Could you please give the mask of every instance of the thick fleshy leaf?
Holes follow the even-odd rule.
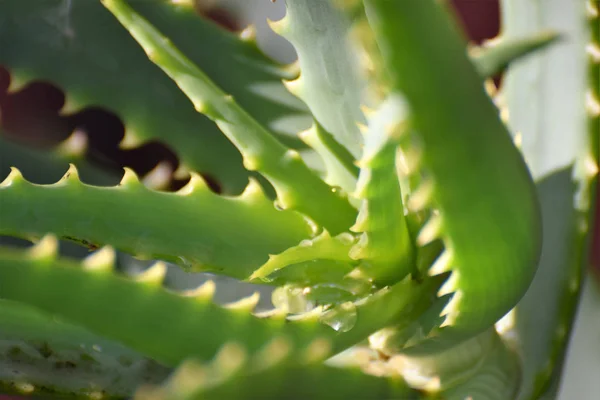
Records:
[[[251,352],[257,351],[271,339],[280,336],[291,341],[293,353],[297,354],[313,341],[321,338],[330,342],[331,346],[319,356],[322,360],[353,345],[395,320],[414,314],[412,303],[428,303],[443,281],[444,277],[429,280],[421,284],[407,280],[343,307],[324,310],[319,308],[307,313],[288,317],[284,311],[277,310],[257,316],[252,313],[257,301],[256,295],[225,306],[218,306],[212,302],[214,284],[210,282],[191,292],[177,293],[166,290],[161,286],[165,272],[164,264],[159,263],[132,279],[114,275],[114,254],[111,248],[105,247],[85,259],[82,263],[56,258],[56,238],[48,235],[27,252],[4,249],[0,250],[0,297],[25,303],[65,319],[96,333],[117,341],[168,366],[173,366],[190,357],[206,360],[212,358],[223,343],[230,341],[239,342]]]
[[[244,165],[250,170],[259,172],[271,181],[277,193],[278,201],[283,208],[297,210],[311,218],[319,225],[333,233],[337,234],[347,230],[355,216],[355,211],[349,203],[320,179],[303,161],[298,153],[285,146],[267,129],[244,109],[231,94],[225,92],[165,37],[122,0],[103,0],[103,4],[114,14],[140,44],[151,60],[161,68],[180,88],[189,97],[197,111],[212,119],[241,152],[244,158]]]
[[[409,135],[405,106],[400,98],[392,96],[369,119],[369,128],[365,135],[365,146],[363,156],[359,163],[361,168],[355,196],[362,201],[356,224],[350,229],[362,233],[360,240],[352,249],[351,257],[364,262],[364,266],[360,268],[360,273],[379,285],[386,285],[395,282],[416,271],[413,256],[413,242],[409,234],[400,183],[396,169],[397,150],[401,137]]]
[[[279,252],[311,236],[310,227],[303,217],[293,212],[277,210],[254,180],[239,197],[227,197],[214,194],[199,176],[194,175],[191,181],[176,193],[160,192],[145,187],[129,169],[118,186],[106,187],[91,186],[81,182],[73,165],[60,181],[52,185],[38,185],[27,182],[16,169],[0,184],[0,234],[22,237],[40,237],[49,232],[55,233],[62,239],[69,239],[93,248],[109,244],[120,250],[147,258],[162,258],[179,264],[188,270],[201,271],[215,271],[240,279],[247,279],[252,272],[266,261],[268,254]]]
[[[345,369],[312,364],[311,362],[328,343],[316,341],[309,344],[304,351],[292,358],[291,343],[281,338],[275,338],[256,355],[249,355],[243,347],[232,343],[226,344],[210,364],[203,364],[190,360],[184,363],[166,383],[158,388],[147,388],[140,390],[136,399],[172,400],[219,399],[304,399],[393,399],[411,400],[419,398],[418,393],[412,390],[399,378],[384,378],[365,374],[357,368]]]
[[[446,249],[430,269],[431,274],[452,270],[451,277],[438,295],[454,294],[443,314],[447,316],[441,334],[469,336],[487,329],[514,306],[526,291],[535,273],[539,256],[541,231],[539,209],[534,186],[525,164],[498,115],[496,108],[484,90],[482,81],[466,54],[466,46],[446,10],[432,0],[366,0],[367,15],[374,30],[395,90],[407,100],[418,147],[409,149],[420,152],[416,170],[425,176],[420,186],[408,199],[408,208],[413,211],[435,208],[440,212],[432,215],[418,235],[422,246],[441,238]]]
[[[113,397],[123,397],[130,396],[140,384],[157,384],[167,377],[171,370],[120,345],[26,305],[10,301],[0,300],[0,385],[3,390],[25,394],[50,394],[88,396],[93,397],[101,393]]]
[[[360,157],[362,150],[362,136],[356,123],[364,123],[365,119],[360,108],[364,100],[365,82],[358,67],[358,53],[350,41],[349,34],[350,23],[343,12],[337,8],[334,0],[311,0],[299,1],[287,0],[286,4],[287,12],[284,19],[271,24],[275,31],[290,41],[296,50],[301,74],[296,80],[287,83],[287,87],[295,94],[305,101],[319,124],[353,155],[355,159]]]
[[[217,179],[227,193],[239,192],[247,182],[247,172],[243,169],[240,155],[211,121],[197,113],[186,98],[157,67],[148,62],[144,53],[130,36],[98,1],[84,1],[45,0],[32,3],[15,0],[4,0],[0,17],[0,63],[11,72],[11,90],[35,80],[48,81],[66,92],[66,104],[62,112],[71,113],[89,107],[103,107],[117,114],[124,121],[126,133],[123,145],[134,146],[153,139],[165,143],[180,157],[184,166]],[[294,135],[311,124],[305,105],[284,89],[281,79],[293,77],[261,53],[254,42],[242,40],[197,15],[190,2],[133,0],[136,10],[157,26],[216,82],[235,97],[257,120],[278,134],[281,139],[294,147],[306,147]]]

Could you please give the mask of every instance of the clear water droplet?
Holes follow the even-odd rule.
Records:
[[[302,240],[299,245],[302,247],[310,247],[314,244],[313,243],[311,240],[305,239],[306,240]]]
[[[340,192],[341,190],[342,189],[338,186],[335,186],[331,187],[331,192],[336,193]]]
[[[271,298],[273,305],[277,308],[293,314],[303,313],[311,310],[314,306],[306,297],[303,287],[291,286],[282,286],[284,287],[279,287],[273,291]]]
[[[357,319],[357,315],[356,306],[351,302],[345,302],[324,313],[320,318],[321,322],[328,325],[338,332],[348,332],[355,326]]]

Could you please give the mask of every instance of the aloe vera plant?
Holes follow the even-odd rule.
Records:
[[[248,29],[239,37],[196,15],[191,1],[143,0],[4,0],[0,5],[0,63],[11,73],[9,92],[16,92],[34,80],[48,81],[65,91],[64,115],[97,105],[116,113],[125,125],[124,148],[160,140],[177,154],[190,182],[175,192],[157,190],[128,167],[119,182],[74,151],[75,136],[48,154],[2,140],[2,163],[13,167],[0,185],[0,235],[33,241],[32,247],[6,246],[0,250],[0,379],[6,391],[95,398],[186,399],[214,398],[535,399],[554,397],[585,270],[598,172],[599,86],[598,4],[594,0],[570,2],[572,21],[563,29],[548,30],[558,9],[532,1],[503,1],[503,34],[484,47],[468,46],[449,8],[433,0],[286,0],[287,16],[272,27],[295,46],[299,61],[293,66],[280,66],[261,52]],[[212,280],[190,291],[166,287],[167,262],[190,273],[208,272],[273,289],[271,309],[259,310],[257,294],[223,305],[213,300],[216,286]],[[118,265],[124,254],[157,262],[138,274],[128,273]],[[90,248],[85,258],[64,255],[68,241]],[[488,79],[508,66],[500,92]],[[214,193],[206,178],[218,180],[223,193]],[[550,60],[571,60],[561,71]],[[572,79],[561,86],[552,86],[564,74]],[[65,175],[49,184],[57,170]],[[565,96],[567,107],[555,102]]]

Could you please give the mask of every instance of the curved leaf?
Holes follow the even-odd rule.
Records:
[[[176,193],[160,192],[146,188],[131,171],[127,170],[120,184],[113,187],[97,187],[84,184],[78,179],[77,171],[73,165],[60,181],[52,185],[36,185],[25,181],[16,168],[0,185],[0,233],[24,237],[39,237],[51,231],[61,237],[94,247],[109,244],[123,251],[147,258],[161,258],[178,263],[188,269],[200,271],[215,271],[244,280],[257,268],[265,262],[269,253],[279,252],[311,236],[310,227],[303,217],[293,212],[276,210],[271,201],[267,198],[254,180],[239,197],[225,197],[213,193],[199,176],[195,175],[187,185]]]
[[[316,341],[310,344],[304,352],[292,359],[290,343],[280,338],[275,338],[256,355],[248,355],[244,348],[232,343],[226,344],[212,362],[206,365],[191,360],[186,362],[180,367],[166,384],[159,388],[140,390],[136,399],[172,400],[217,399],[235,398],[240,399],[341,399],[398,399],[407,400],[419,398],[418,393],[412,390],[399,378],[385,378],[368,375],[357,369],[344,369],[310,364],[311,360],[324,344]]]
[[[465,44],[443,9],[432,0],[366,0],[367,15],[373,27],[396,91],[405,96],[411,111],[410,118],[422,148],[419,170],[427,175],[418,191],[411,194],[412,210],[436,207],[440,215],[433,215],[420,233],[420,242],[425,244],[441,237],[447,248],[431,269],[431,274],[452,270],[453,274],[439,294],[455,293],[445,311],[446,334],[471,335],[488,328],[514,306],[526,291],[535,273],[539,255],[540,219],[535,189],[523,160],[512,142],[508,132],[499,119],[496,108],[486,94],[481,80],[465,52]]]
[[[151,60],[162,68],[191,100],[197,110],[212,119],[241,152],[244,158],[244,164],[248,169],[259,172],[271,181],[277,193],[278,201],[282,207],[297,210],[312,218],[315,222],[335,234],[346,231],[355,215],[355,211],[348,202],[326,184],[312,171],[305,164],[298,153],[289,149],[274,137],[269,131],[242,108],[231,95],[227,94],[165,38],[161,33],[121,0],[103,0],[103,4],[113,13],[145,50]]]
[[[363,156],[359,163],[361,168],[355,196],[363,201],[356,223],[351,229],[356,232],[362,232],[360,240],[352,249],[350,256],[358,260],[364,260],[365,266],[360,269],[361,273],[379,285],[391,284],[403,278],[411,272],[415,272],[413,258],[413,244],[408,231],[407,221],[405,216],[400,182],[396,170],[396,160],[399,137],[406,134],[405,114],[399,98],[390,97],[369,120],[369,128],[365,136],[365,146]]]
[[[42,394],[76,394],[82,396],[93,396],[99,393],[113,397],[123,397],[130,396],[140,384],[157,384],[166,378],[170,370],[116,343],[95,335],[83,329],[41,312],[30,306],[0,299],[0,386],[4,386],[3,390]]]
[[[0,18],[0,63],[8,68],[11,74],[11,87],[15,88],[34,80],[50,81],[66,92],[66,105],[62,111],[68,113],[92,106],[104,107],[121,117],[126,127],[124,145],[133,146],[149,140],[162,141],[175,151],[185,166],[218,179],[227,193],[239,192],[247,181],[247,173],[242,167],[240,155],[209,120],[196,112],[185,97],[156,66],[152,65],[136,43],[97,0],[46,0],[28,4],[19,0],[3,0]],[[284,88],[280,79],[291,76],[258,51],[255,44],[244,41],[196,15],[192,6],[183,2],[134,0],[135,9],[168,34],[174,42],[218,84],[234,96],[258,121],[271,129],[290,145],[305,147],[295,136],[297,132],[311,124],[304,105]]]
[[[300,77],[294,81],[287,83],[287,87],[295,94],[305,101],[318,122],[328,132],[357,159],[362,152],[362,137],[357,124],[366,122],[361,110],[364,83],[356,66],[359,57],[352,47],[348,37],[349,23],[342,12],[336,8],[332,0],[307,0],[301,1],[286,1],[287,13],[283,20],[271,24],[275,31],[290,41],[295,47],[301,72]]]
[[[284,312],[276,310],[265,315],[253,315],[252,311],[256,303],[256,296],[225,306],[218,306],[211,302],[215,284],[207,284],[190,293],[173,293],[161,287],[166,267],[159,263],[133,280],[114,275],[113,254],[110,248],[103,248],[86,259],[81,265],[72,261],[56,258],[56,239],[48,236],[26,253],[5,249],[0,252],[0,297],[32,305],[46,312],[54,314],[101,335],[120,342],[169,366],[173,366],[190,357],[206,360],[212,358],[223,343],[233,341],[241,343],[251,352],[256,351],[274,337],[285,337],[293,343],[294,355],[320,337],[331,343],[331,348],[320,354],[321,360],[345,349],[366,338],[369,334],[414,311],[410,305],[416,302],[428,303],[444,278],[431,279],[421,284],[408,280],[378,292],[351,305],[355,324],[338,332],[320,321],[330,324],[338,318],[346,318],[348,311],[335,309],[325,311],[317,309],[305,314],[287,317]]]

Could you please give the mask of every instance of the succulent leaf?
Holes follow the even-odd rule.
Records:
[[[212,119],[241,152],[244,158],[244,164],[248,169],[259,172],[271,181],[277,193],[279,204],[284,208],[298,210],[311,218],[318,224],[335,234],[346,231],[355,215],[355,211],[347,201],[334,191],[306,166],[297,152],[289,149],[279,141],[262,125],[243,109],[231,95],[224,92],[213,81],[178,50],[157,30],[121,0],[103,0],[103,4],[110,10],[129,31],[145,50],[150,59],[171,77],[194,104],[196,110]]]
[[[31,148],[22,144],[12,141],[3,137],[2,129],[0,127],[0,177],[6,177],[10,172],[11,167],[18,167],[25,177],[34,182],[42,184],[47,184],[54,183],[62,177],[69,163],[77,163],[79,172],[86,182],[96,185],[112,185],[117,184],[119,180],[118,176],[114,176],[94,166],[87,162],[65,154],[61,154],[59,149],[53,149],[52,153]]]
[[[16,169],[0,184],[0,233],[24,237],[40,237],[50,231],[62,238],[97,247],[108,244],[127,252],[146,258],[163,258],[177,263],[190,270],[201,271],[215,271],[240,279],[247,279],[251,273],[266,261],[268,254],[279,252],[311,236],[311,227],[301,216],[293,212],[276,210],[257,183],[253,180],[240,196],[227,197],[214,194],[197,174],[191,181],[176,193],[160,192],[146,188],[131,170],[127,170],[119,186],[100,187],[84,184],[78,179],[76,167],[72,166],[60,181],[52,185],[38,185],[27,182]]]
[[[481,76],[486,77],[490,77],[500,72],[512,62],[518,59],[521,59],[533,53],[537,54],[537,51],[555,42],[560,36],[553,31],[534,33],[533,35],[520,38],[507,38],[499,37],[487,43],[483,46],[473,48],[470,55],[472,60]]]
[[[319,155],[324,162],[325,170],[324,181],[332,187],[338,186],[347,194],[352,193],[355,187],[358,176],[358,168],[355,164],[355,160],[351,154],[342,146],[317,122],[309,129],[300,133],[299,137]],[[348,200],[352,203],[352,197]]]
[[[55,84],[66,92],[66,104],[62,111],[69,114],[91,106],[105,107],[123,119],[126,132],[122,145],[135,146],[150,140],[160,140],[173,149],[187,167],[217,179],[226,193],[236,193],[243,189],[248,175],[242,167],[240,154],[220,133],[211,121],[196,113],[183,94],[150,62],[128,34],[97,0],[46,0],[28,4],[18,0],[3,1],[0,19],[0,64],[8,68],[11,74],[11,88],[15,89],[33,80],[43,80]],[[306,147],[295,136],[297,131],[310,125],[310,119],[303,104],[285,90],[281,80],[291,75],[259,52],[255,45],[243,41],[196,14],[191,4],[182,2],[133,0],[136,10],[170,36],[173,41],[219,85],[232,95],[261,123],[268,127],[288,144],[298,148]]]
[[[275,31],[290,41],[295,47],[301,72],[300,77],[287,84],[288,89],[305,101],[318,123],[352,154],[355,159],[361,156],[363,139],[356,123],[366,123],[360,107],[363,103],[364,82],[357,68],[357,52],[352,47],[348,37],[349,24],[344,13],[339,10],[331,0],[316,0],[294,1],[286,1],[287,12],[284,19],[271,24]]]
[[[292,265],[309,261],[314,262],[320,260],[333,260],[341,263],[341,275],[348,273],[350,268],[343,268],[345,264],[352,264],[353,260],[349,255],[350,250],[356,239],[350,233],[344,233],[332,238],[326,230],[314,239],[304,240],[296,246],[288,248],[283,252],[276,255],[270,256],[268,261],[251,274],[250,280],[259,279],[265,281],[269,281],[269,276],[279,270]],[[305,277],[310,280],[303,283],[308,285],[327,282],[319,277],[319,271],[312,269],[310,274]],[[325,267],[321,274],[325,275],[332,274],[332,271]],[[289,276],[284,279],[289,282]]]
[[[364,261],[364,266],[360,268],[360,273],[380,285],[387,285],[402,279],[411,272],[415,272],[413,256],[413,244],[410,237],[406,220],[400,183],[396,170],[396,160],[398,144],[402,135],[408,135],[406,123],[406,113],[402,104],[402,100],[391,96],[369,120],[369,128],[365,135],[365,147],[363,156],[359,163],[361,168],[355,196],[363,201],[356,223],[351,229],[356,232],[362,232],[360,240],[352,249],[350,254],[352,258]]]
[[[485,92],[480,78],[464,52],[465,45],[443,9],[432,0],[409,0],[398,2],[382,0],[367,0],[367,13],[393,81],[394,89],[406,98],[411,112],[410,117],[422,145],[421,170],[427,174],[428,189],[415,205],[423,207],[436,207],[439,211],[439,234],[447,247],[429,273],[452,270],[452,276],[438,295],[455,293],[444,312],[447,335],[471,335],[486,329],[515,305],[527,289],[535,273],[539,254],[540,220],[535,190],[524,162],[512,142],[508,132],[499,119],[495,107]],[[430,21],[424,35],[422,20]]]
[[[88,396],[92,397],[100,393],[110,397],[125,397],[131,395],[140,384],[157,384],[166,378],[170,370],[118,344],[39,311],[32,307],[12,301],[0,300],[0,323],[2,327],[0,335],[0,386],[5,390],[30,394],[54,394]]]
[[[0,291],[2,298],[22,302],[63,318],[91,331],[117,341],[168,366],[173,366],[190,357],[206,360],[211,359],[224,341],[238,341],[250,351],[256,351],[273,337],[284,336],[293,343],[294,355],[315,340],[321,338],[331,342],[330,353],[321,354],[322,360],[351,346],[411,311],[410,304],[421,302],[427,303],[446,277],[430,279],[421,284],[406,280],[355,302],[350,309],[314,310],[308,313],[288,317],[278,310],[253,316],[247,308],[217,306],[211,301],[215,286],[209,283],[190,293],[177,293],[165,290],[152,279],[129,279],[114,275],[110,249],[103,248],[81,264],[70,260],[57,258],[56,238],[47,235],[43,240],[26,252],[4,249],[0,250]],[[332,321],[346,319],[349,311],[353,313],[353,324],[338,332],[330,327]]]
[[[314,353],[318,353],[328,342],[311,342],[304,351],[292,358],[291,343],[281,338],[275,338],[255,355],[250,354],[242,347],[233,343],[225,344],[220,352],[210,364],[204,364],[191,360],[186,361],[165,384],[158,388],[144,388],[137,393],[136,399],[171,400],[215,399],[235,398],[242,399],[280,399],[284,398],[303,399],[340,399],[355,398],[396,399],[418,399],[418,393],[412,390],[399,378],[385,378],[366,375],[356,368],[336,368],[323,365],[309,365]]]
[[[390,358],[388,362],[388,368],[398,371],[412,387],[417,388],[435,396],[439,395],[445,399],[465,399],[469,398],[487,400],[502,400],[514,398],[520,383],[519,358],[507,348],[493,328],[488,330],[449,349],[441,348],[434,352],[435,344],[426,350],[419,348],[409,348]]]

